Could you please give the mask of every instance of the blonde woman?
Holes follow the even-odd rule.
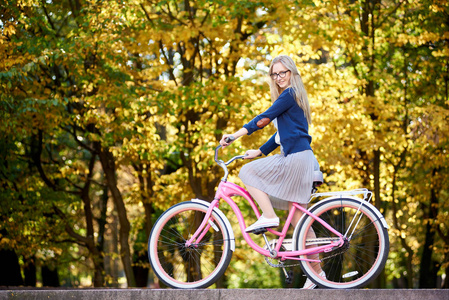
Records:
[[[249,135],[273,122],[277,131],[266,143],[256,150],[247,150],[246,155],[247,160],[263,155],[267,155],[280,146],[281,154],[265,157],[246,164],[242,167],[239,176],[253,198],[259,205],[263,213],[257,221],[245,230],[250,233],[258,229],[279,227],[279,220],[273,208],[286,210],[291,208],[294,201],[306,208],[310,197],[312,186],[314,169],[318,164],[310,146],[311,138],[308,132],[308,126],[312,123],[310,108],[306,92],[301,77],[295,64],[289,56],[282,55],[273,59],[269,71],[272,104],[270,108],[256,117],[233,134],[224,134],[220,142],[224,148],[234,141],[226,142],[226,138],[231,136],[235,139],[245,135]],[[301,211],[297,210],[292,222],[295,227],[302,215]],[[303,288],[314,288],[315,284],[308,280]],[[311,231],[310,235],[315,236]]]

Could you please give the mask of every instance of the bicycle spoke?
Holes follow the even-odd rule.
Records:
[[[351,288],[364,286],[378,274],[384,266],[388,249],[388,239],[386,231],[376,215],[369,209],[356,200],[348,199],[343,199],[324,202],[312,211],[341,234],[348,232],[348,236],[341,247],[334,247],[332,251],[316,254],[321,261],[320,263],[306,262],[300,262],[309,277],[310,276],[326,287],[339,288],[346,287]],[[304,239],[306,231],[311,230],[316,236],[316,240],[338,238],[320,223],[309,217],[303,220],[301,227],[302,247],[309,248],[319,245],[313,243],[313,239]],[[326,279],[322,279],[319,275],[322,269],[326,274]]]
[[[183,287],[193,288],[198,287],[206,287],[210,285],[221,276],[229,263],[232,252],[230,249],[230,242],[224,222],[216,215],[211,216],[210,220],[214,223],[214,227],[210,227],[206,222],[206,231],[202,231],[201,240],[197,243],[194,242],[187,246],[186,242],[190,239],[197,230],[199,225],[203,223],[203,219],[206,214],[207,208],[201,205],[188,202],[175,206],[175,207],[163,214],[155,224],[149,242],[149,257],[154,271],[160,280],[169,286],[178,288]]]

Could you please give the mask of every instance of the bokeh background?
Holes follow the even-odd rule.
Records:
[[[267,72],[271,59],[280,54],[290,55],[297,64],[309,95],[313,120],[310,130],[313,140],[312,145],[326,180],[320,192],[366,187],[373,191],[373,202],[383,213],[389,225],[391,249],[385,270],[370,288],[447,288],[449,265],[449,154],[449,3],[444,0],[197,0],[102,0],[0,0],[0,275],[0,286],[107,287],[161,287],[149,266],[146,249],[147,238],[157,217],[171,205],[194,197],[210,201],[222,174],[213,161],[213,151],[223,133],[232,133],[270,105]],[[305,280],[297,266],[295,281],[286,287],[281,270],[267,266],[262,256],[249,250],[236,229],[238,248],[225,275],[214,287],[225,288],[262,288],[299,287]],[[229,157],[260,146],[274,131],[273,126],[236,142],[221,155]],[[243,199],[236,199],[249,220],[253,217]],[[232,180],[239,182],[237,175],[241,162],[232,166]],[[236,226],[232,211],[222,205],[223,209]]]

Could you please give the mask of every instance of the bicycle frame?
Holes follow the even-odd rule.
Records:
[[[315,187],[322,179],[319,172],[314,173],[311,201],[315,199],[320,201],[308,209],[303,205],[295,203],[291,204],[284,223],[278,228],[262,229],[250,234],[246,232],[247,225],[240,209],[242,205],[240,197],[250,205],[255,215],[260,218],[262,212],[256,202],[245,188],[228,181],[229,172],[227,167],[233,160],[247,158],[242,155],[233,157],[227,162],[218,159],[218,151],[221,145],[215,149],[215,162],[223,169],[225,174],[218,186],[212,203],[197,199],[175,205],[162,214],[154,225],[148,241],[148,257],[155,274],[167,286],[175,288],[205,288],[216,282],[226,271],[236,247],[233,225],[241,230],[243,238],[252,249],[265,257],[269,266],[282,268],[287,284],[293,280],[292,271],[285,268],[300,265],[304,273],[313,283],[322,287],[339,289],[363,287],[376,277],[385,265],[389,250],[388,225],[381,213],[370,202],[373,193],[365,188],[348,191],[340,191],[317,193]],[[237,218],[238,224],[231,225],[228,218],[218,207],[224,201],[229,205]],[[291,235],[290,224],[302,213],[302,217]],[[253,234],[262,234],[257,239]],[[234,196],[240,196],[238,202]],[[248,204],[244,202],[245,209]]]
[[[270,251],[261,247],[254,242],[249,234],[245,231],[246,227],[245,221],[241,212],[238,206],[231,197],[236,196],[242,196],[248,201],[257,217],[261,215],[254,201],[248,192],[243,188],[238,185],[222,180],[219,185],[213,201],[212,201],[204,218],[202,223],[190,239],[186,242],[186,246],[199,244],[206,233],[210,228],[215,226],[209,219],[214,208],[219,206],[219,202],[222,198],[231,207],[237,217],[241,231],[245,240],[252,249],[265,256],[280,259],[281,261],[288,260],[299,260],[315,262],[319,262],[319,260],[308,259],[300,256],[310,255],[328,251],[331,251],[333,247],[339,247],[343,245],[344,239],[344,235],[337,231],[323,220],[298,204],[294,203],[281,232],[269,228],[266,230],[279,237],[276,247],[273,249],[275,252],[270,253]],[[294,214],[297,209],[310,216],[320,223],[337,236],[340,240],[336,241],[330,241],[327,245],[311,247],[307,249],[296,251],[279,251],[286,236]]]

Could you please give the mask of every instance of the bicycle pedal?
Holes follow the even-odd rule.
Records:
[[[252,233],[258,235],[263,234],[268,231],[267,230],[266,228],[258,228],[260,229],[256,229],[250,233]]]
[[[293,271],[289,270],[286,275],[285,278],[286,285],[287,284],[292,284],[293,282]]]

